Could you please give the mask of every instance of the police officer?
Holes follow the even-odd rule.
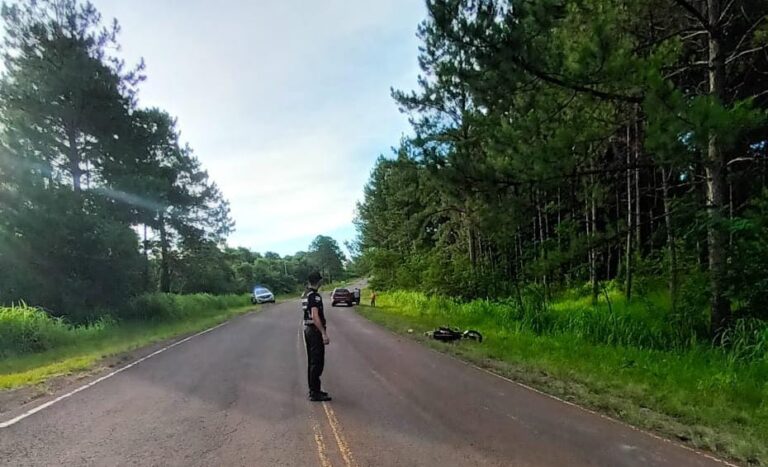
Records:
[[[318,291],[322,278],[318,272],[313,272],[308,276],[309,290],[302,301],[304,332],[308,362],[309,401],[330,401],[331,397],[325,392],[321,390],[321,382],[320,377],[323,371],[325,350],[324,346],[330,344],[326,329],[326,319],[324,314],[322,298]]]

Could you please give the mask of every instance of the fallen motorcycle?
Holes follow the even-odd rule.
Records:
[[[466,330],[462,332],[458,329],[445,327],[439,327],[437,330],[425,332],[425,335],[438,341],[449,342],[465,339],[481,342],[483,341],[483,336],[479,331],[473,330]]]

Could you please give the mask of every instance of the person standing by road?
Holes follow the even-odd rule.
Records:
[[[371,307],[376,307],[376,293],[377,292],[373,291],[371,293],[371,299],[370,301]]]
[[[359,305],[360,304],[361,296],[361,292],[359,288],[357,287],[355,287],[353,293],[353,299],[354,303]]]
[[[330,401],[331,397],[321,389],[321,376],[324,368],[325,346],[329,344],[329,339],[326,328],[326,319],[324,314],[322,298],[318,290],[323,277],[317,272],[313,272],[308,276],[309,290],[302,302],[303,313],[304,333],[308,362],[308,371],[309,401]]]

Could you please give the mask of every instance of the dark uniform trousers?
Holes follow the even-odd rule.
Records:
[[[304,334],[306,346],[308,362],[308,381],[310,393],[319,393],[321,390],[321,382],[320,378],[324,368],[324,360],[325,348],[321,332],[313,325],[305,325],[304,330]]]

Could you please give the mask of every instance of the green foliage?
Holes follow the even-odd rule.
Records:
[[[40,309],[29,307],[23,304],[18,306],[0,307],[0,358],[41,352],[82,340],[90,339],[116,324],[106,316],[91,324],[78,326],[70,325],[60,318],[54,318]]]
[[[226,287],[222,289],[228,293],[240,293],[244,291],[251,291],[255,285],[261,285],[267,287],[274,293],[281,294],[297,292],[303,290],[309,275],[312,271],[322,271],[324,266],[326,274],[330,270],[332,274],[325,276],[326,283],[336,280],[343,280],[349,277],[351,273],[341,263],[344,257],[338,247],[337,242],[329,237],[318,237],[309,248],[310,252],[298,252],[293,255],[283,257],[273,252],[268,252],[263,255],[255,253],[243,248],[225,250],[224,267],[230,272],[228,282],[224,283]],[[205,284],[213,284],[218,282],[208,281]],[[320,249],[314,250],[320,244]],[[190,274],[196,269],[192,268]],[[205,271],[205,266],[200,269]]]
[[[337,242],[332,238],[327,236],[319,235],[313,241],[310,245],[308,253],[310,263],[319,270],[326,280],[331,281],[342,278],[344,270],[344,256]]]
[[[193,321],[203,316],[212,316],[224,310],[250,306],[250,295],[222,295],[216,296],[205,294],[182,295],[155,293],[141,295],[130,300],[115,314],[115,318],[108,315],[102,316],[88,324],[73,325],[62,318],[54,317],[42,310],[22,304],[17,306],[0,307],[0,358],[38,353],[78,344],[100,338],[117,327],[124,326],[126,322],[172,322]]]
[[[182,295],[158,293],[142,295],[131,300],[124,306],[119,315],[123,319],[132,320],[151,321],[182,320],[189,319],[196,315],[211,313],[222,310],[250,305],[250,296],[246,294],[234,295],[216,295],[204,294]]]
[[[3,3],[2,19],[5,32],[0,50],[5,63],[0,84],[0,304],[25,301],[76,321],[92,321],[105,309],[115,309],[142,292],[161,290],[232,292],[229,268],[220,261],[202,261],[222,258],[219,246],[232,227],[228,205],[191,150],[180,143],[174,119],[160,109],[136,109],[138,86],[143,79],[143,63],[129,69],[114,52],[119,49],[117,21],[106,27],[94,5],[76,0],[47,0]],[[140,246],[136,231],[149,232]],[[159,271],[156,275],[151,263],[156,257]],[[172,266],[178,283],[172,285]]]
[[[469,326],[483,325],[487,329],[499,329],[530,332],[540,335],[570,335],[593,344],[632,347],[653,350],[674,350],[683,351],[700,344],[695,335],[681,333],[678,323],[670,322],[666,315],[669,304],[663,293],[656,292],[632,303],[627,303],[620,291],[605,289],[597,304],[593,304],[589,290],[565,293],[550,302],[545,296],[545,291],[539,286],[529,286],[522,289],[518,297],[498,301],[476,300],[467,302],[436,296],[429,296],[414,292],[393,292],[386,295],[395,303],[406,308],[444,319],[446,325]],[[697,317],[699,321],[693,324],[686,324],[691,328],[706,328],[706,316],[700,309]],[[768,329],[768,324],[763,323],[763,330]]]
[[[752,200],[744,215],[734,219],[730,223],[730,229],[735,240],[733,248],[733,264],[729,282],[731,286],[729,294],[740,307],[739,312],[743,315],[748,315],[768,320],[768,189],[759,196]]]
[[[709,297],[709,280],[707,275],[697,270],[693,270],[686,274],[682,282],[676,310],[669,310],[668,324],[674,334],[673,341],[682,343],[708,340],[709,317],[706,311]],[[665,303],[664,311],[669,309],[669,303]],[[659,317],[664,318],[663,314]]]
[[[734,326],[724,332],[721,338],[721,345],[728,350],[728,357],[732,362],[747,361],[768,361],[768,325],[766,321],[748,318],[738,320]]]
[[[545,299],[566,287],[589,281],[592,303],[601,295],[601,282],[619,283],[629,299],[666,286],[669,300],[660,313],[676,330],[648,336],[641,325],[616,315],[594,329],[618,326],[628,329],[619,342],[636,339],[649,342],[669,339],[672,346],[719,331],[734,316],[764,317],[767,274],[762,249],[764,210],[747,202],[768,187],[768,143],[765,136],[768,87],[758,76],[768,72],[763,47],[746,45],[761,43],[768,4],[752,0],[729,2],[720,21],[705,27],[714,31],[708,43],[699,20],[674,1],[585,0],[510,2],[502,0],[429,0],[428,15],[419,28],[421,78],[415,91],[393,91],[393,98],[411,120],[414,136],[403,140],[392,158],[380,158],[371,174],[357,217],[359,255],[378,288],[408,289],[466,298],[518,298],[526,284],[537,284]],[[704,317],[701,298],[709,299],[711,319]],[[710,55],[719,63],[709,67]]]
[[[247,292],[247,288],[237,289],[235,282],[235,273],[227,255],[214,242],[202,240],[204,241],[187,241],[179,253],[175,258],[172,279],[172,291],[178,293],[200,293],[219,294],[242,293]]]
[[[24,300],[33,305],[41,305],[77,319],[81,319],[81,310],[116,306],[138,291],[140,284],[141,259],[136,249],[137,239],[135,232],[127,226],[109,217],[109,204],[97,196],[89,197],[87,210],[80,207],[81,197],[68,190],[59,189],[37,194],[33,200],[21,203],[0,222],[0,292],[0,303],[10,303]]]

